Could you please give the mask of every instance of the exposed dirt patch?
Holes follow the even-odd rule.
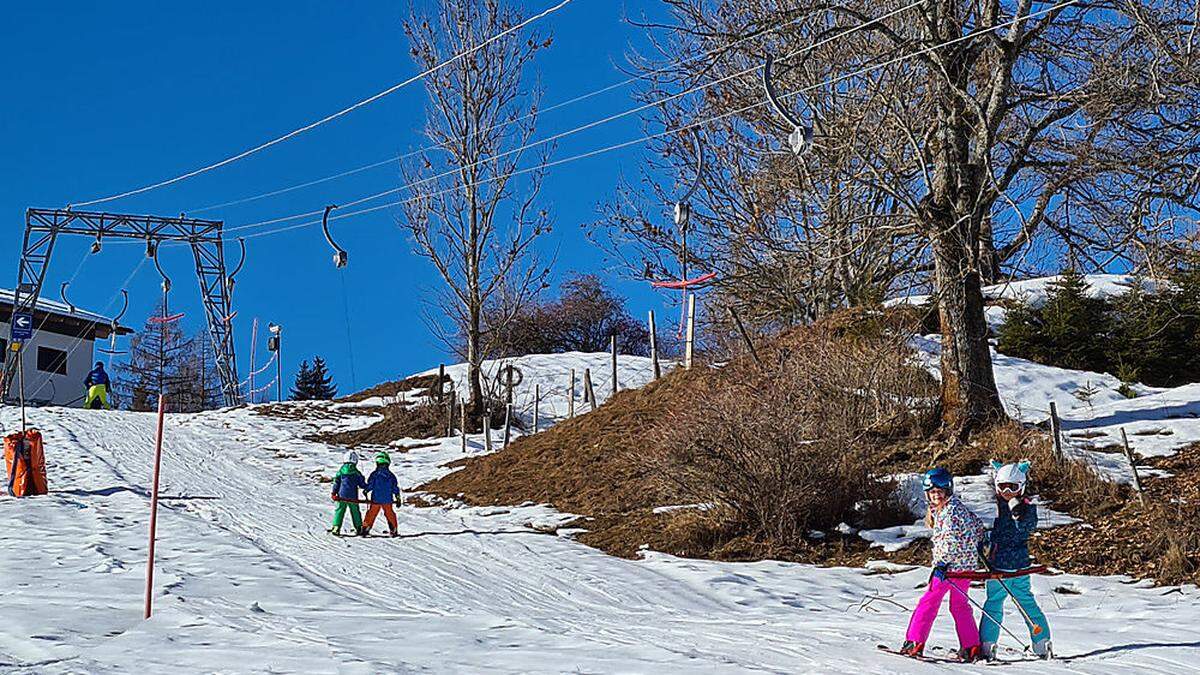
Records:
[[[356,416],[367,416],[377,414],[378,409],[348,407],[335,409],[328,405],[299,404],[295,403],[282,403],[258,406],[254,408],[255,413],[273,418],[294,421],[335,421]]]
[[[339,402],[360,402],[375,397],[393,397],[416,390],[421,390],[415,395],[419,398],[430,398],[434,396],[438,377],[434,375],[426,375],[422,376],[414,376],[394,381],[385,382],[359,392],[338,399]],[[446,376],[443,381],[447,383],[451,379]]]
[[[1143,508],[1135,496],[1128,496],[1119,508],[1109,513],[1090,518],[1087,523],[1035,533],[1030,545],[1040,561],[1072,572],[1098,575],[1125,574],[1137,578],[1153,579],[1167,584],[1190,583],[1200,584],[1200,497],[1200,445],[1194,445],[1171,457],[1153,460],[1148,463],[1174,474],[1169,477],[1142,479],[1147,503]]]
[[[654,425],[687,389],[704,380],[704,368],[691,371],[676,371],[640,389],[622,391],[592,413],[561,422],[545,432],[517,439],[506,449],[491,455],[452,463],[466,468],[426,485],[422,489],[451,498],[461,493],[465,502],[478,505],[513,504],[526,501],[549,502],[562,511],[591,515],[620,514],[671,503],[664,491],[656,485],[647,468],[627,459],[626,453],[634,451],[653,429]]]
[[[353,448],[365,445],[389,446],[395,440],[405,438],[420,439],[444,436],[447,424],[445,408],[425,404],[421,405],[406,405],[396,404],[382,407],[366,409],[370,415],[382,414],[383,419],[365,428],[332,432],[321,432],[305,436],[306,440]]]
[[[545,432],[518,439],[505,450],[487,456],[452,462],[463,469],[420,487],[443,498],[460,499],[472,505],[518,504],[527,501],[550,504],[562,511],[584,515],[582,541],[613,554],[631,557],[642,547],[695,557],[737,560],[772,558],[828,564],[858,564],[884,555],[859,538],[831,533],[820,539],[807,539],[783,548],[732,530],[720,516],[690,509],[653,514],[656,507],[681,503],[662,473],[663,465],[643,460],[650,455],[661,454],[679,406],[702,406],[712,392],[729,388],[753,366],[750,356],[741,356],[720,368],[704,367],[676,371],[639,389],[622,391],[592,413],[561,422]],[[825,334],[852,335],[862,330],[877,331],[911,319],[911,313],[862,312],[840,316],[820,328]],[[801,330],[757,346],[763,364],[787,364],[790,351],[804,349],[806,337]],[[927,556],[919,545],[894,557],[915,561]]]

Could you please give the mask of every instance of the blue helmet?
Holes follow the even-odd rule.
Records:
[[[953,494],[953,476],[947,469],[940,467],[928,470],[924,475],[923,480],[923,487],[925,491],[937,488],[944,490],[948,494]]]

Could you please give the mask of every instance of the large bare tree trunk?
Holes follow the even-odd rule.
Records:
[[[932,243],[938,292],[938,309],[941,326],[942,349],[941,360],[943,418],[945,429],[961,436],[1001,418],[1004,412],[994,377],[988,339],[988,328],[985,318],[980,275],[971,262],[971,252],[951,228],[944,236],[936,237]]]

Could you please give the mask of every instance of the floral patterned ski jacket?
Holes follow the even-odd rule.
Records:
[[[945,564],[950,571],[972,570],[978,568],[980,546],[985,540],[985,528],[980,518],[975,514],[955,495],[951,495],[946,505],[933,518],[933,565]]]

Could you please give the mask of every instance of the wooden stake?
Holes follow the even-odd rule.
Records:
[[[729,306],[728,311],[749,351],[755,363],[762,365],[752,340],[739,315],[734,307]]]
[[[513,368],[511,364],[508,364],[505,369],[506,377],[506,404],[512,405],[513,400]]]
[[[653,378],[658,379],[661,375],[658,356],[655,317],[654,311],[650,309],[648,321],[650,342],[650,348],[653,372]]]
[[[687,300],[687,315],[686,338],[685,365],[685,369],[689,369],[692,367],[694,350],[695,324],[695,293],[689,293]]]
[[[590,374],[590,368],[584,370],[583,384],[585,389],[585,399],[590,403],[592,412],[596,409],[597,403],[592,381]]]
[[[483,427],[485,451],[490,454],[492,451],[492,443],[490,422],[491,422],[490,414],[485,413],[483,417]]]
[[[1125,429],[1121,426],[1120,430],[1124,451],[1132,471],[1135,489],[1137,492],[1140,504],[1145,507],[1145,500],[1139,474],[1137,469],[1136,462],[1129,443]]]
[[[467,418],[466,403],[465,399],[460,401],[461,437],[461,446],[463,455],[467,453]]]
[[[505,425],[502,449],[506,449],[508,446],[510,441],[511,421],[511,416],[513,405],[511,403],[506,404],[505,417]]]
[[[445,364],[439,364],[438,375],[435,392],[435,400],[439,405],[443,402],[444,384],[443,384],[445,376]]]
[[[1054,453],[1060,463],[1064,458],[1061,435],[1061,422],[1058,413],[1056,403],[1052,401],[1050,403],[1051,427]]]
[[[454,398],[452,394],[449,404],[447,406],[447,430],[446,437],[449,438],[453,436],[453,422],[454,402]]]
[[[533,418],[533,433],[537,433],[539,431],[540,413],[540,384],[535,384],[535,396]]]
[[[568,417],[573,419],[575,412],[575,390],[576,372],[573,367],[570,372],[570,381],[568,391]]]
[[[611,375],[612,379],[611,386],[611,392],[614,396],[618,391],[618,366],[617,339],[615,333],[611,337]]]

